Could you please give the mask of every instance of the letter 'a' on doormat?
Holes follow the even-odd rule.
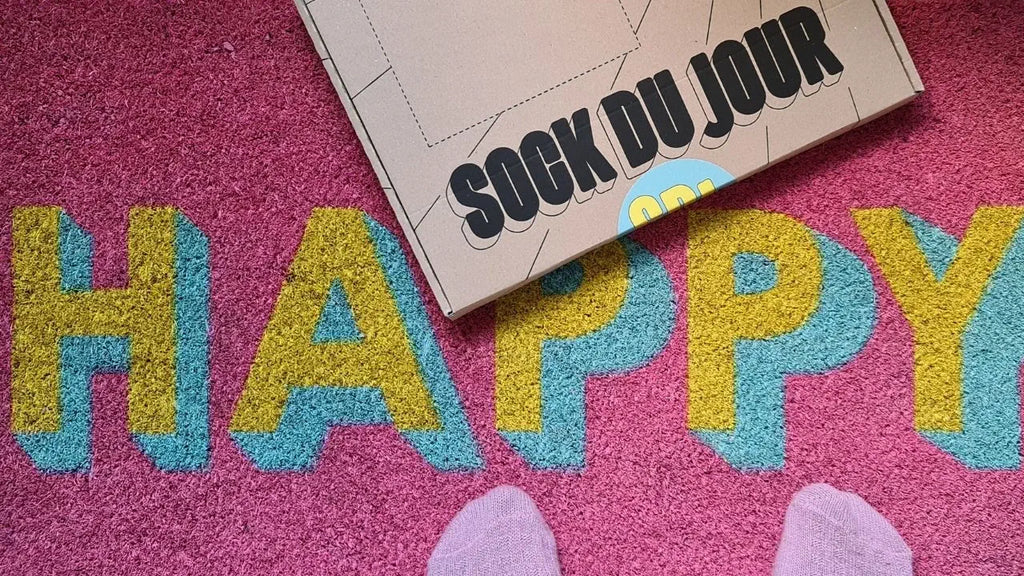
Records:
[[[0,416],[0,574],[420,574],[446,523],[469,501],[499,484],[514,484],[532,495],[555,534],[564,574],[770,574],[787,502],[804,485],[820,481],[858,493],[890,520],[914,553],[915,575],[1024,574],[1020,384],[1024,342],[1024,177],[1019,36],[1024,17],[1014,1],[892,1],[889,5],[928,90],[917,101],[582,257],[454,323],[434,304],[427,281],[296,12],[288,2],[6,6],[0,124]],[[730,144],[782,151],[781,133],[771,125],[736,127]],[[660,0],[622,1],[634,31],[662,18]],[[516,144],[523,136],[499,120],[479,141],[482,151]],[[577,80],[608,86],[631,70],[633,55]],[[522,249],[534,255],[559,241],[553,234]],[[452,210],[442,198],[417,218]],[[661,187],[670,171],[659,171],[643,185]],[[718,8],[707,2],[711,40]],[[680,160],[697,167],[696,149]]]

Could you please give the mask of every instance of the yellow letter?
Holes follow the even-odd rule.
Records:
[[[266,330],[231,423],[231,435],[246,455],[262,470],[301,470],[314,468],[330,428],[341,425],[393,425],[424,459],[440,471],[479,469],[483,464],[402,249],[394,235],[361,211],[350,209],[315,209],[312,214]]]
[[[626,373],[646,364],[664,348],[675,322],[675,302],[667,271],[656,257],[637,243],[625,239],[606,246],[545,276],[541,280],[498,301],[496,327],[496,382],[495,405],[498,431],[507,442],[536,469],[577,469],[585,466],[585,389],[589,376]]]
[[[579,259],[584,278],[576,290],[566,294],[543,294],[541,281],[533,283],[498,301],[495,360],[496,364],[496,383],[495,404],[497,428],[502,431],[541,432],[541,380],[542,346],[547,339],[571,340],[593,332],[612,321],[623,305],[628,285],[628,265],[626,256],[620,244],[612,243]]]
[[[690,430],[731,431],[736,425],[735,390],[735,349],[737,341],[743,339],[770,339],[795,330],[808,320],[818,305],[822,281],[821,256],[811,231],[799,222],[785,215],[751,210],[729,211],[692,211],[689,218],[688,266],[688,338],[689,426]],[[774,262],[777,281],[769,289],[753,293],[737,292],[734,268],[735,257],[745,253],[759,254]]]
[[[33,207],[14,210],[14,302],[12,366],[12,432],[40,470],[51,472],[85,472],[91,465],[91,398],[89,390],[92,376],[100,372],[128,372],[128,426],[142,450],[161,470],[197,470],[208,463],[208,311],[209,289],[208,241],[205,236],[174,208],[137,208],[130,210],[128,288],[94,290],[92,275],[92,238],[57,207]]]
[[[14,315],[12,392],[13,432],[18,433],[58,432],[61,426],[59,339],[71,335],[132,336],[128,421],[132,433],[168,434],[175,432],[174,232],[175,209],[132,209],[130,216],[129,245],[129,287],[124,289],[63,291],[59,242],[62,213],[58,207],[17,208],[14,213],[14,266],[16,311]]]
[[[937,276],[918,243],[913,229],[899,208],[853,210],[853,216],[859,229],[913,330],[915,343],[915,426],[918,431],[959,432],[963,429],[962,396],[963,336],[993,274],[1000,263],[1024,215],[1024,209],[984,207],[977,210],[952,261],[944,273]]]
[[[312,215],[262,340],[232,421],[232,432],[272,432],[277,430],[292,388],[325,387],[378,387],[398,430],[434,430],[440,426],[430,395],[421,376],[398,309],[389,289],[361,212],[352,210],[315,209]],[[337,278],[347,298],[361,336],[360,341],[315,343],[314,335],[321,312],[326,306],[332,283]]]

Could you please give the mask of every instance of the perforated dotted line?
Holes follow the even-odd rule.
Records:
[[[394,77],[399,87],[405,101],[411,112],[424,141],[428,143],[428,147],[430,147],[429,141],[413,109],[408,97],[400,80],[376,30],[367,12],[362,0],[359,1],[360,6],[374,35],[382,53],[383,53]]]
[[[485,123],[508,111],[523,105],[600,68],[633,52],[642,47],[638,36],[632,25],[631,21],[622,0],[617,0],[625,16],[630,29],[637,41],[637,46],[625,52],[549,88],[531,97],[525,99],[503,110],[435,142],[431,143],[424,130],[414,110],[395,69],[370,18],[362,0],[358,0],[364,15],[374,35],[379,47],[391,69],[392,74],[395,78],[405,101],[428,148],[443,143]]]
[[[449,136],[445,136],[433,143],[428,143],[427,148],[439,145],[443,141],[452,139],[462,133],[473,129],[487,121],[496,118],[509,111],[520,107],[530,100],[535,100],[551,91],[585,75],[589,74],[602,67],[610,64],[614,61],[639,48],[639,46],[614,57],[602,63],[587,71],[576,75],[569,79],[559,83],[538,94],[533,95],[505,109],[497,114],[491,115],[476,123],[466,127]]]
[[[639,39],[636,30],[633,26],[631,20],[625,7],[622,0],[618,0],[621,8],[625,16],[630,29],[639,44]]]

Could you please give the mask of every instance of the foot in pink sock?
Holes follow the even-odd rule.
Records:
[[[561,576],[554,538],[534,502],[520,489],[508,486],[500,486],[466,505],[447,526],[428,562],[427,576]]]
[[[912,576],[911,551],[890,523],[865,501],[855,494],[839,491],[825,484],[814,484],[803,489],[795,495],[787,510],[782,537],[773,572],[775,576]]]

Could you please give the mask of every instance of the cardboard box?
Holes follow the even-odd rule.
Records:
[[[924,89],[883,0],[448,0],[297,0],[299,11],[444,313],[455,318],[645,223],[907,102]]]

